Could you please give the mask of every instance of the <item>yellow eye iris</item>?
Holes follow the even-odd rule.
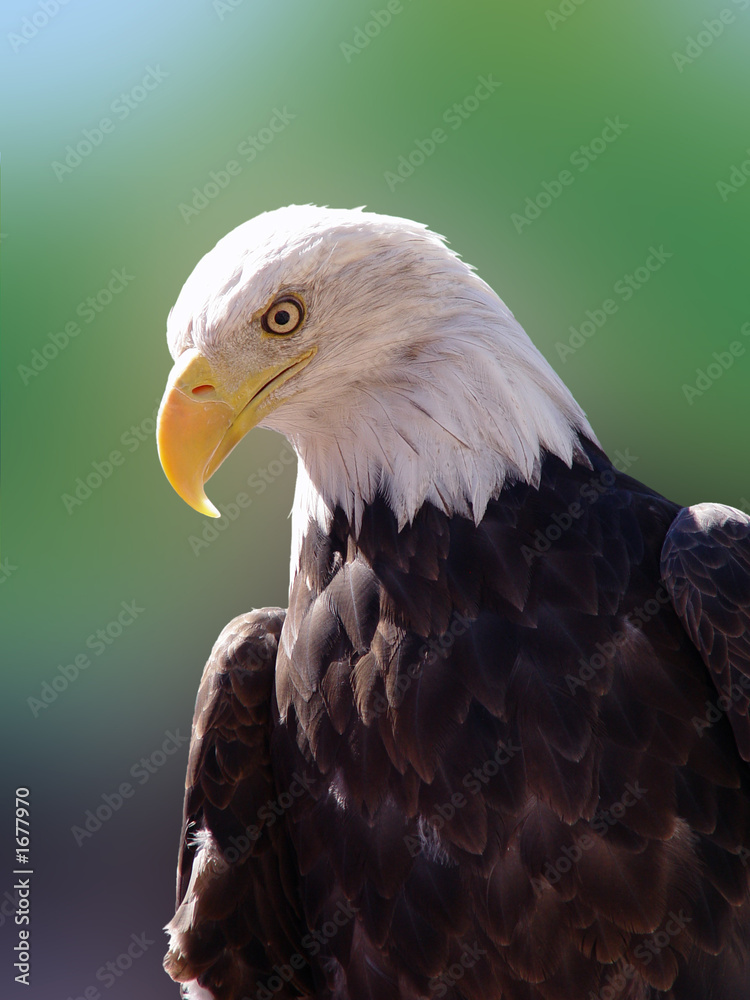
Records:
[[[276,300],[263,316],[261,322],[262,328],[268,333],[280,335],[290,334],[297,330],[303,322],[305,314],[303,302],[293,296],[285,296]]]

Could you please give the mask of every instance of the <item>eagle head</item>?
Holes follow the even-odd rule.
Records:
[[[228,234],[195,266],[168,318],[168,342],[174,362],[159,413],[157,435],[161,464],[174,489],[199,513],[220,516],[203,487],[240,440],[257,424],[283,432],[297,451],[308,492],[314,493],[318,508],[331,512],[338,504],[356,522],[363,506],[379,493],[387,499],[402,525],[426,502],[479,519],[490,499],[509,477],[534,481],[544,449],[572,462],[580,432],[595,440],[579,406],[496,293],[437,235],[416,222],[363,211],[291,206],[254,217]]]

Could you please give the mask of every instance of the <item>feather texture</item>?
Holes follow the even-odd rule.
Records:
[[[736,956],[747,948],[750,781],[727,717],[701,729],[692,723],[716,697],[716,685],[668,598],[659,600],[661,546],[674,559],[678,507],[617,473],[556,545],[535,546],[535,539],[591,480],[612,467],[594,444],[581,441],[588,459],[571,467],[548,455],[536,489],[517,482],[489,502],[481,524],[428,507],[402,529],[384,498],[367,505],[358,534],[342,510],[335,510],[328,533],[311,523],[287,612],[258,612],[235,621],[221,637],[206,670],[197,706],[187,795],[180,906],[172,926],[171,975],[194,979],[222,1000],[253,995],[293,955],[303,964],[277,994],[402,1000],[419,996],[540,1000],[579,998],[622,981],[613,996],[686,1000],[696,977],[737,982]],[[223,852],[256,825],[258,837],[230,875],[207,877]],[[722,586],[742,594],[739,574],[726,572]],[[697,601],[675,602],[686,621]],[[701,593],[702,615],[712,607]]]

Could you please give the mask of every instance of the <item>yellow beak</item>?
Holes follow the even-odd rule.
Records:
[[[250,375],[235,392],[223,392],[209,362],[195,349],[186,350],[175,364],[169,376],[157,419],[157,442],[160,461],[167,478],[177,493],[197,512],[219,518],[220,513],[205,494],[204,485],[243,437],[279,404],[280,400],[268,400],[271,393],[304,368],[316,353],[316,348],[312,348],[295,359],[271,366]]]

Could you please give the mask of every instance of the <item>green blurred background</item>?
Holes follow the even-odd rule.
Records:
[[[187,735],[201,668],[214,639],[229,618],[254,606],[286,603],[293,473],[283,439],[264,431],[253,432],[212,481],[211,498],[226,505],[245,490],[253,503],[199,550],[195,543],[209,523],[176,498],[159,468],[152,419],[171,364],[164,337],[167,313],[196,261],[226,232],[254,214],[292,202],[356,206],[424,221],[439,232],[498,290],[584,406],[607,451],[630,453],[630,473],[684,504],[711,498],[738,505],[750,498],[747,452],[750,337],[731,367],[688,402],[684,388],[733,344],[750,315],[747,266],[750,185],[717,189],[749,155],[748,73],[750,4],[591,0],[498,2],[291,0],[121,2],[12,0],[2,9],[2,319],[4,496],[2,526],[3,786],[0,865],[1,995],[74,999],[90,988],[109,998],[177,996],[160,965],[165,944],[159,928],[170,918],[186,749],[162,755],[166,731]],[[32,988],[13,983],[10,820],[15,787],[29,786],[33,812]],[[77,840],[72,831],[126,781],[135,791],[93,835]],[[608,298],[618,309],[572,352],[560,348]],[[652,247],[664,249],[664,264],[627,297],[620,282],[645,264]],[[42,709],[41,694],[82,653],[91,663]],[[102,973],[143,932],[153,944],[125,971]],[[113,626],[124,600],[142,609],[119,636]],[[423,161],[415,153],[438,127],[446,136]],[[572,179],[554,199],[545,195],[564,169]],[[496,88],[481,102],[472,97],[482,76]],[[113,269],[127,275],[121,291],[108,291]]]

